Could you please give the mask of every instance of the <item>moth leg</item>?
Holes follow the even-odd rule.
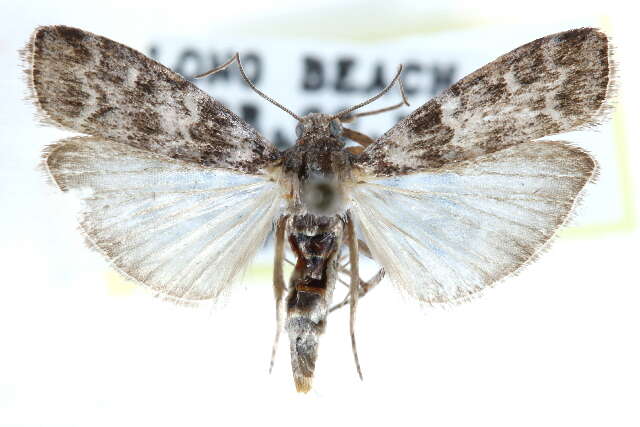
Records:
[[[358,240],[356,236],[354,223],[349,216],[346,225],[349,244],[350,276],[350,334],[352,346],[352,350],[358,374],[361,380],[363,379],[362,373],[357,352],[355,337],[355,317],[359,293],[359,286],[360,282],[359,273],[359,265]]]
[[[343,128],[343,133],[342,131],[343,136],[359,144],[363,147],[367,147],[376,141],[374,139],[360,132],[353,130],[354,129]],[[361,148],[360,146],[356,148]],[[352,147],[347,147],[350,148]]]
[[[350,275],[350,271],[347,267],[349,266],[349,254],[345,255],[341,255],[338,262],[338,272],[343,274]],[[358,250],[366,256],[370,257],[370,253],[367,246],[362,240],[358,239]],[[347,287],[349,287],[348,283],[338,277],[339,282]],[[349,248],[349,240],[348,236],[345,236],[345,247]],[[359,280],[362,282],[362,279]]]
[[[373,260],[374,259],[368,246],[365,242],[360,239],[358,239],[358,248],[360,252],[369,258]]]
[[[280,335],[282,329],[283,317],[284,295],[286,290],[283,269],[283,261],[285,260],[284,249],[285,226],[287,217],[283,217],[276,223],[275,238],[274,265],[273,286],[276,305],[276,332],[272,350],[269,373],[272,371]]]
[[[348,259],[348,255],[342,255],[339,260],[339,272],[349,275],[351,271],[347,267],[349,266],[349,262],[343,262]],[[358,238],[358,249],[360,253],[366,256],[371,259],[374,259],[366,243]],[[338,277],[338,281],[347,287],[349,287],[349,284],[339,278]],[[288,260],[284,260],[293,265],[295,264]],[[362,283],[364,282],[361,278],[360,281]]]
[[[339,259],[339,264],[346,267],[348,264],[348,255],[341,255]]]
[[[364,255],[371,259],[373,259],[371,252],[367,244],[362,240],[357,238],[358,242],[358,251]],[[348,248],[349,246],[349,236],[345,235],[344,246],[344,247]],[[347,260],[348,260],[349,256],[347,255],[343,255],[339,258],[341,263]],[[345,266],[347,265],[346,263]]]
[[[374,259],[366,243],[358,238],[358,249],[360,253],[369,258]],[[340,258],[340,263],[339,270],[341,273],[350,274],[350,270],[347,268],[349,264],[348,262],[344,263],[343,262],[349,256],[344,256]],[[343,281],[342,282],[343,284],[347,284]],[[363,282],[362,280],[361,278],[361,282]]]
[[[384,269],[380,269],[371,279],[365,282],[360,278],[359,298],[363,298],[367,293],[375,287],[381,282],[385,275]],[[341,302],[331,307],[329,311],[330,313],[343,307],[350,303],[350,295],[347,295]],[[346,282],[340,281],[342,282],[346,284]]]

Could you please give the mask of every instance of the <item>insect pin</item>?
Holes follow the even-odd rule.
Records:
[[[37,27],[24,51],[28,85],[43,122],[83,134],[57,142],[46,150],[44,164],[50,176],[62,191],[74,190],[84,202],[80,222],[86,237],[124,276],[176,302],[214,300],[227,290],[251,260],[271,232],[275,234],[274,288],[277,324],[276,343],[282,329],[288,333],[295,389],[308,393],[312,384],[320,339],[331,311],[349,304],[352,346],[357,369],[361,375],[353,334],[357,302],[387,274],[393,284],[409,296],[429,305],[465,301],[534,260],[568,218],[585,185],[593,178],[597,164],[588,153],[566,142],[538,138],[596,125],[606,117],[610,101],[613,70],[607,36],[594,28],[580,28],[543,37],[517,48],[475,71],[419,107],[376,140],[343,125],[359,116],[387,111],[402,104],[368,112],[355,112],[388,92],[400,79],[401,67],[386,89],[364,102],[334,114],[311,114],[300,117],[260,91],[245,75],[238,54],[211,74],[236,62],[245,81],[254,91],[298,120],[296,145],[282,152],[231,111],[179,75],[129,47],[82,30],[63,26]],[[371,257],[381,268],[369,281],[359,278],[359,255]],[[332,295],[342,272],[348,275],[349,295],[332,307]],[[283,272],[287,245],[295,258],[293,271],[287,286]],[[359,147],[346,147],[345,138],[357,142]]]

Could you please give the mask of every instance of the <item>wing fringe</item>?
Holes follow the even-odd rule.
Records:
[[[38,26],[33,32],[25,46],[18,51],[22,66],[22,78],[25,83],[26,91],[22,98],[30,104],[35,106],[35,110],[33,114],[36,123],[42,126],[53,126],[60,129],[66,130],[67,128],[55,121],[51,117],[42,106],[34,83],[35,75],[35,70],[34,66],[35,56],[34,48],[35,44],[35,39],[40,31],[49,27],[45,26]]]

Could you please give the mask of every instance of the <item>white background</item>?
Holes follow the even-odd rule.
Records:
[[[194,310],[176,307],[139,292],[115,292],[106,285],[107,266],[101,258],[85,248],[76,227],[70,204],[45,185],[36,166],[43,146],[65,134],[33,125],[32,109],[21,100],[23,89],[16,53],[36,25],[65,23],[110,37],[144,51],[151,39],[179,37],[206,41],[277,37],[313,46],[321,41],[345,43],[369,38],[368,47],[400,37],[414,36],[426,27],[473,23],[476,36],[504,31],[504,43],[520,44],[521,27],[563,30],[609,16],[620,65],[620,110],[624,116],[632,189],[640,188],[639,175],[637,13],[614,3],[539,2],[510,6],[491,2],[443,2],[441,6],[417,6],[423,2],[314,2],[313,10],[295,1],[170,3],[157,1],[132,2],[13,2],[1,5],[0,24],[0,264],[0,426],[108,426],[321,425],[334,424],[467,426],[590,425],[633,426],[640,424],[639,280],[636,272],[640,237],[637,227],[575,239],[560,239],[540,261],[472,303],[446,310],[424,310],[400,298],[387,281],[359,305],[358,337],[365,382],[357,380],[350,352],[346,312],[332,318],[322,342],[314,390],[308,395],[295,395],[286,346],[282,344],[273,375],[267,374],[274,325],[271,287],[266,268],[259,264],[221,310]],[[631,194],[636,213],[638,197]]]

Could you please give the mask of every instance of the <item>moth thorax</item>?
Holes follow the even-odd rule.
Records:
[[[341,213],[344,209],[344,197],[342,189],[338,182],[335,180],[317,176],[313,176],[303,181],[301,188],[301,199],[304,204],[307,211],[317,215],[335,215]]]

